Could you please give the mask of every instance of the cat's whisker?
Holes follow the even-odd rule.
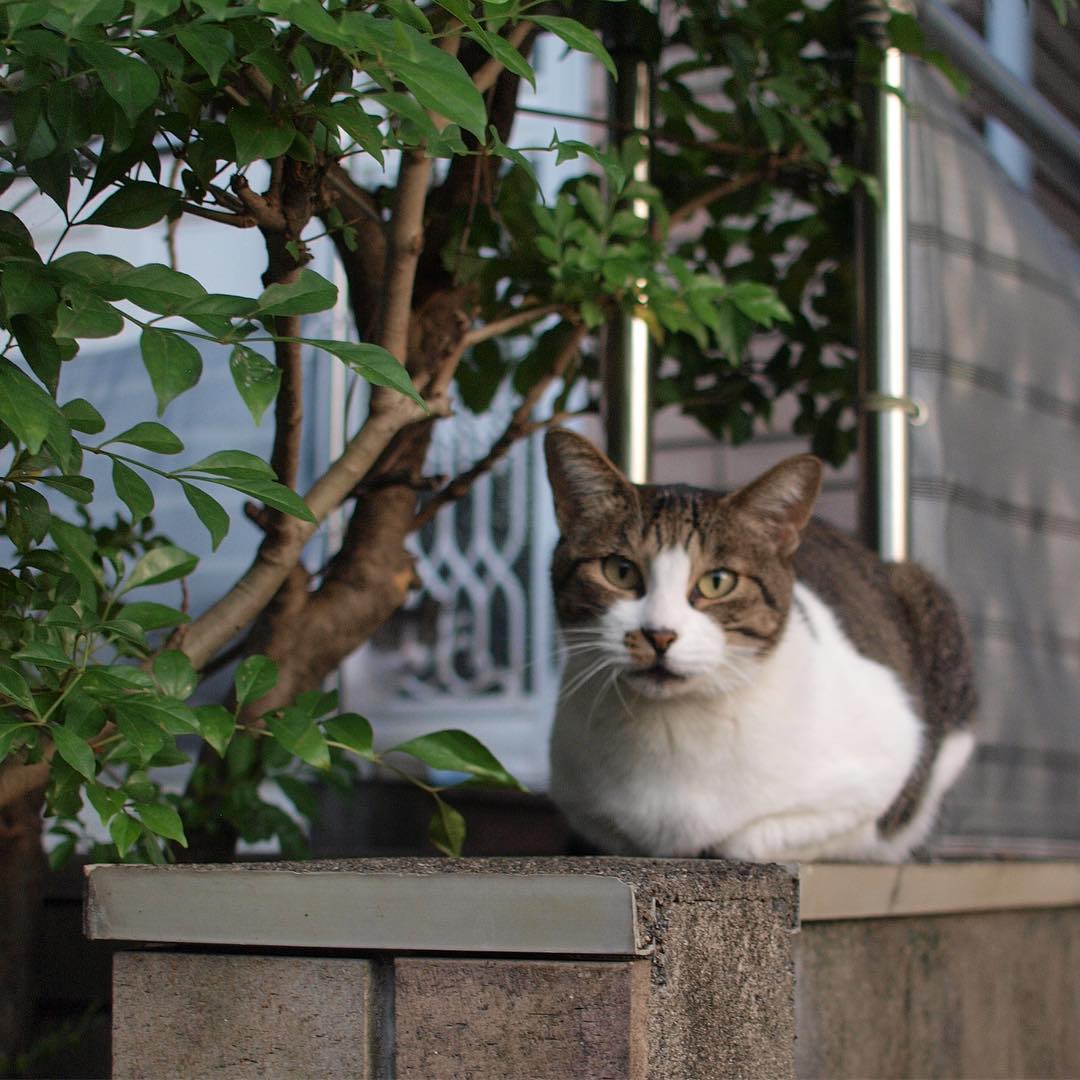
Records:
[[[614,662],[612,657],[604,652],[599,658],[586,665],[583,670],[574,673],[564,684],[560,691],[559,699],[570,697],[589,682],[603,670]]]
[[[620,675],[623,673],[617,668],[612,672],[611,684],[624,710],[625,714],[628,719],[632,719],[632,711],[624,696],[622,691]]]

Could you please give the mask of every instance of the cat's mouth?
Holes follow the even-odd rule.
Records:
[[[651,687],[665,687],[685,681],[686,677],[676,673],[662,663],[657,663],[648,668],[640,669],[634,669],[626,673],[627,677],[632,678],[635,682],[640,681]]]

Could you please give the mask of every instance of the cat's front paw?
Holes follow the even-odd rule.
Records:
[[[841,858],[862,858],[873,844],[873,823],[864,821],[855,812],[839,811],[827,814],[790,814],[769,816],[754,822],[726,838],[718,849],[725,857],[738,860],[760,862],[788,862],[809,861],[826,857]]]

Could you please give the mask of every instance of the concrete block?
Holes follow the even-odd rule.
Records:
[[[114,956],[113,1076],[121,1079],[182,1077],[186,1080],[214,1077],[296,1080],[303,1078],[366,1080],[372,1074],[369,1032],[370,962],[352,958],[193,954],[162,952],[127,952]]]
[[[658,943],[653,975],[653,993],[649,1016],[651,1078],[655,1080],[698,1080],[705,1077],[748,1077],[776,1079],[794,1076],[794,953],[796,938],[794,911],[783,898],[772,901],[703,901],[657,905]]]
[[[649,976],[648,960],[607,961],[473,960],[443,958],[398,958],[395,962],[395,1000],[396,1074],[399,1080],[506,1080],[509,1076],[537,1080],[616,1080],[644,1080],[646,1073],[646,1017]]]
[[[1080,1026],[1077,1022],[1077,1003],[1080,999],[1080,909],[988,912],[939,916],[803,923],[799,952],[797,1073],[804,1077],[892,1077],[1007,1078],[1080,1076]]]

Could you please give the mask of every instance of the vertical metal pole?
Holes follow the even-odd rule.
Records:
[[[646,483],[650,480],[652,447],[652,353],[647,324],[636,316],[622,314],[610,321],[605,334],[605,409],[604,416],[608,454],[633,483]],[[622,139],[630,128],[646,131],[652,125],[652,73],[648,63],[634,57],[630,49],[618,49],[615,57],[619,75],[611,100],[612,142]],[[650,175],[649,157],[645,156],[634,169],[634,179],[647,182]],[[649,218],[648,205],[642,200],[634,200],[633,210],[638,217]],[[647,136],[641,135],[642,142],[647,144]]]
[[[857,335],[860,363],[860,515],[863,538],[889,562],[908,559],[910,544],[909,495],[909,439],[907,264],[906,133],[903,98],[905,59],[899,50],[889,48],[884,57],[881,82],[899,92],[879,91],[875,108],[866,110],[871,123],[869,167],[878,175],[883,203],[877,208],[864,199],[857,235],[860,292]]]

